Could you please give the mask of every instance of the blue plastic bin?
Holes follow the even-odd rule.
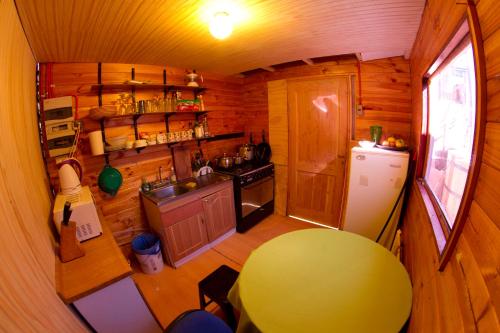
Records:
[[[137,236],[132,240],[132,248],[134,253],[144,255],[152,255],[157,254],[160,250],[160,239],[156,235],[148,233],[144,233]]]

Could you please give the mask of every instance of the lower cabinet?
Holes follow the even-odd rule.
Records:
[[[164,257],[169,265],[178,267],[211,247],[213,243],[221,240],[235,231],[236,222],[232,181],[228,181],[221,184],[195,191],[178,199],[163,205],[157,206],[148,199],[143,199],[144,206],[146,211],[149,224],[160,235]]]
[[[163,229],[165,241],[164,248],[166,244],[170,258],[174,263],[208,244],[203,206],[199,200],[195,201],[162,214],[162,221],[168,222],[175,221],[175,223]]]
[[[203,207],[206,218],[206,227],[209,241],[212,242],[235,227],[235,214],[233,192],[231,188],[228,188],[207,196],[202,199]]]

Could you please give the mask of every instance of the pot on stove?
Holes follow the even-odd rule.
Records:
[[[217,164],[218,162],[218,166],[225,169],[229,169],[233,167],[234,160],[233,157],[228,156],[226,155],[228,154],[224,153],[223,157],[219,158]]]
[[[243,144],[239,149],[239,155],[245,159],[243,160],[249,161],[253,159],[254,155],[254,146],[250,144]]]
[[[245,160],[244,157],[237,153],[235,157],[234,158],[234,163],[237,167],[238,166],[243,164]]]

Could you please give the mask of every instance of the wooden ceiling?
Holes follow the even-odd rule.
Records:
[[[393,56],[408,55],[416,36],[425,0],[334,0],[324,1],[286,0],[264,1],[260,0],[232,1],[227,11],[240,13],[232,35],[228,39],[221,41],[214,39],[208,32],[207,17],[215,2],[208,0],[136,0],[15,0],[21,21],[35,56],[39,62],[108,62],[168,65],[227,74],[233,74],[292,61],[333,55],[355,53],[365,60]]]

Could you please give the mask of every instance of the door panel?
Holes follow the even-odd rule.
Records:
[[[336,76],[327,78],[292,80],[288,82],[289,132],[289,203],[288,210],[289,214],[317,222],[338,227],[341,214],[340,211],[345,173],[345,158],[347,150],[348,135],[349,99],[349,80],[347,76]]]

